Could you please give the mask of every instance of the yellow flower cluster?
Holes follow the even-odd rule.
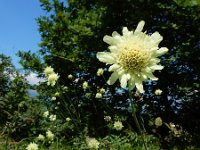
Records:
[[[44,72],[48,79],[47,85],[55,86],[55,84],[59,77],[58,74],[55,73],[53,68],[50,66],[49,66],[45,68]]]

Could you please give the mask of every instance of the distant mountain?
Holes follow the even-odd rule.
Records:
[[[28,89],[27,92],[28,90],[28,94],[32,97],[38,96],[38,92],[36,90]]]

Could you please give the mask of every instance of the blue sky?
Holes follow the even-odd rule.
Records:
[[[11,56],[13,64],[18,68],[22,67],[18,64],[19,60],[19,59],[16,55],[17,51],[19,50],[26,51],[30,50],[34,52],[38,50],[39,50],[38,43],[39,45],[40,40],[40,36],[38,30],[38,26],[35,19],[42,15],[45,15],[45,12],[41,9],[39,0],[1,0],[0,5],[0,53],[7,54],[5,55]]]

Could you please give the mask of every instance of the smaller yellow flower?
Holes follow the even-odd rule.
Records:
[[[96,94],[95,98],[99,99],[102,98],[102,94],[100,93],[96,93]]]
[[[100,144],[95,138],[91,138],[87,137],[86,140],[88,147],[92,149],[98,149],[99,148],[99,144]]]
[[[60,105],[60,102],[57,102],[57,105]]]
[[[99,76],[103,75],[104,71],[102,68],[99,68],[97,72],[97,76]]]
[[[162,90],[158,89],[155,91],[155,95],[161,96],[160,95],[162,94]]]
[[[44,72],[46,76],[50,75],[50,74],[54,73],[54,69],[50,66],[49,66],[45,68]]]
[[[171,122],[170,121],[169,125],[172,131],[174,128],[176,128],[175,124]]]
[[[45,111],[43,114],[44,117],[48,117],[49,113],[49,111]]]
[[[29,144],[26,148],[28,150],[38,150],[38,145],[35,143],[33,142]]]
[[[67,117],[66,120],[67,122],[71,121],[71,118]]]
[[[85,81],[82,86],[84,90],[88,88],[88,83],[89,82]]]
[[[53,73],[48,76],[48,80],[47,85],[49,85],[54,86],[59,77],[58,74],[54,73]]]
[[[50,99],[53,101],[57,100],[56,99],[56,97],[54,96]]]
[[[40,135],[36,138],[39,139],[37,140],[44,141],[45,137],[41,134],[39,134]]]
[[[105,93],[105,89],[103,88],[101,88],[100,91],[100,93],[104,94]]]
[[[109,116],[104,116],[104,120],[107,122],[111,121],[111,117]]]
[[[59,97],[60,95],[59,91],[58,93],[57,91],[54,95],[56,96],[54,97]]]
[[[50,121],[55,121],[56,119],[56,115],[50,115],[49,117]]]
[[[155,120],[155,124],[157,127],[162,126],[162,121],[161,117],[157,117]]]
[[[63,89],[64,91],[68,91],[68,87],[66,86],[64,86]]]
[[[115,121],[114,124],[114,129],[118,130],[118,131],[122,129],[124,127],[122,123],[123,122],[118,121]]]
[[[49,130],[46,132],[46,136],[48,140],[53,141],[54,138],[54,134],[50,131]]]
[[[73,79],[73,75],[69,74],[68,77],[68,79]]]

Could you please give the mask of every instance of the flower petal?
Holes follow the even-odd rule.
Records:
[[[135,87],[135,76],[133,75],[131,75],[131,77],[128,83],[128,87],[130,91],[131,90]]]
[[[157,32],[155,32],[150,36],[153,41],[155,44],[159,44],[163,39],[163,37]]]
[[[112,53],[113,52],[114,52],[118,50],[117,46],[113,45],[112,45],[108,47]]]
[[[157,56],[155,57],[160,56],[166,53],[167,51],[168,53],[168,48],[164,47],[162,47],[158,50],[157,50],[155,55]]]
[[[114,38],[110,36],[107,35],[103,37],[103,41],[109,44],[110,45],[114,45],[116,43]]]
[[[115,71],[120,68],[120,65],[116,64],[111,65],[109,68],[110,73],[111,72]]]
[[[154,81],[157,81],[159,79],[152,74],[153,73],[149,73],[147,74],[148,78],[149,78]]]
[[[107,82],[107,84],[112,85],[114,84],[119,77],[119,76],[117,72],[113,72]]]
[[[155,81],[159,79],[152,74],[152,69],[148,68],[150,69],[143,70],[141,73],[141,77],[145,76],[143,75],[147,76],[146,80],[144,77],[143,80],[143,81],[147,80],[149,77],[152,81],[153,80]],[[154,71],[154,70],[153,69],[153,71]]]
[[[133,31],[130,31],[126,28],[128,27],[123,27],[122,31],[123,35],[123,36],[128,37],[133,34]]]
[[[151,73],[152,71],[150,67],[147,67],[143,69],[142,72],[145,73]]]
[[[120,83],[122,84],[120,84],[122,88],[125,88],[127,85],[128,80],[130,79],[130,74],[123,74],[120,79]]]
[[[99,61],[103,62],[107,64],[113,64],[117,61],[116,60],[113,55],[109,52],[98,52],[96,55],[99,60]]]
[[[115,31],[112,33],[112,37],[118,36],[122,36],[120,34]]]
[[[162,70],[164,67],[160,65],[156,65],[149,67],[153,70]]]
[[[149,63],[149,67],[150,67],[160,62],[160,59],[158,58],[152,58]]]
[[[144,92],[143,85],[141,80],[137,78],[135,83],[136,87],[140,93],[143,93]]]
[[[143,29],[145,22],[144,21],[140,21],[138,24],[138,25],[134,33],[141,32]]]

